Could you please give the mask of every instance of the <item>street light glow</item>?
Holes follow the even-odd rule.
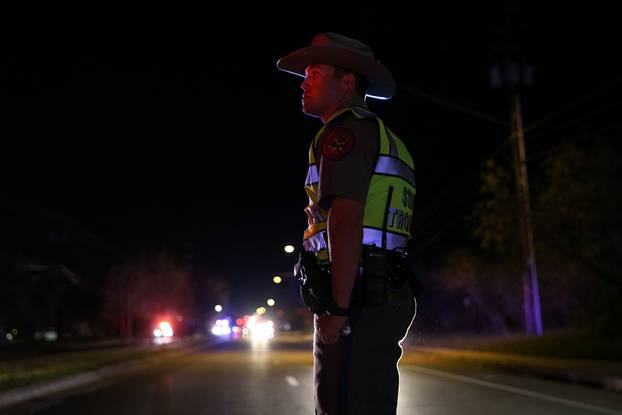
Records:
[[[282,282],[282,278],[278,275],[273,278],[273,282],[276,284],[280,284]]]
[[[267,302],[268,305],[271,306],[271,307],[275,305],[275,300],[273,299],[268,299]]]
[[[222,307],[221,305],[217,305],[214,307],[216,312],[221,312],[223,308]]]
[[[290,245],[286,245],[284,248],[284,251],[287,253],[293,253],[295,250],[294,246]]]
[[[264,307],[260,307],[258,308],[257,308],[256,312],[258,315],[262,315],[262,314],[266,313],[266,308]]]

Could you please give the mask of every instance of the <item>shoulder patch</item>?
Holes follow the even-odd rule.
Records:
[[[355,135],[350,129],[343,127],[335,127],[326,134],[322,141],[321,152],[323,156],[336,161],[340,160],[348,154],[353,149]]]

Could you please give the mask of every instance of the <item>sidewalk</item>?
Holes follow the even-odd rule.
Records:
[[[433,368],[476,370],[485,370],[502,371],[554,380],[580,384],[618,391],[622,391],[622,363],[602,360],[572,359],[549,358],[477,351],[461,349],[415,345],[406,347],[406,351],[400,362],[404,364],[410,364]]]

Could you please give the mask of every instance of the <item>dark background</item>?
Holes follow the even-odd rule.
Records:
[[[606,3],[572,6],[565,3],[544,6],[538,2],[496,2],[489,4],[461,2],[429,2],[404,5],[348,6],[340,11],[329,5],[311,4],[301,9],[236,6],[224,9],[184,10],[70,10],[45,17],[19,13],[19,23],[6,34],[1,66],[3,127],[0,172],[0,189],[5,245],[31,256],[60,256],[82,274],[104,275],[110,267],[147,250],[162,249],[184,256],[199,269],[226,275],[241,302],[270,281],[274,272],[290,271],[293,260],[281,250],[285,242],[299,246],[306,223],[304,185],[308,144],[322,123],[300,113],[301,79],[275,70],[278,58],[309,44],[315,33],[333,30],[369,43],[397,80],[399,90],[391,101],[368,100],[369,105],[406,142],[416,164],[417,194],[411,251],[421,262],[444,254],[451,247],[471,243],[463,223],[477,197],[481,166],[490,156],[512,152],[507,142],[509,126],[489,120],[510,121],[507,91],[490,87],[490,67],[509,58],[534,67],[534,84],[522,90],[524,120],[526,127],[556,113],[525,139],[529,156],[555,148],[570,133],[620,117],[619,21]]]

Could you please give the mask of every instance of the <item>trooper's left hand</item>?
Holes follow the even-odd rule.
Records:
[[[333,344],[338,341],[341,331],[348,319],[348,317],[343,316],[323,314],[317,318],[316,329],[321,342],[325,344]]]

